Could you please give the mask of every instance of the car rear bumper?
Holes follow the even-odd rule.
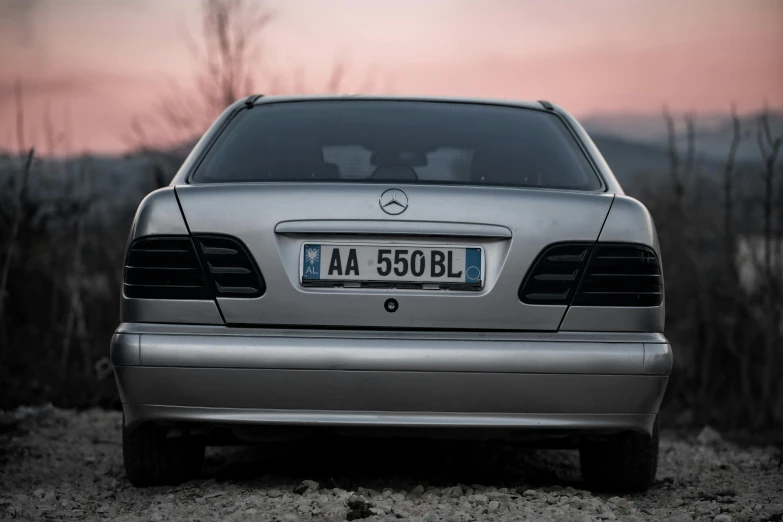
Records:
[[[672,365],[672,350],[662,334],[594,333],[503,333],[360,331],[229,328],[225,327],[126,323],[120,326],[111,342],[111,356],[128,426],[147,421],[197,422],[221,425],[253,424],[426,426],[431,427],[490,427],[591,430],[630,430],[650,432],[662,399]]]

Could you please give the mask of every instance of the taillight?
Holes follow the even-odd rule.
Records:
[[[207,277],[211,281],[215,297],[254,298],[262,295],[265,291],[265,284],[260,273],[244,245],[236,239],[224,236],[195,235],[193,239],[195,243]]]
[[[139,239],[133,242],[128,249],[123,275],[123,289],[125,296],[132,298],[159,299],[211,299],[212,297],[190,238],[186,237],[150,237]]]
[[[587,306],[645,307],[661,305],[663,300],[663,280],[657,255],[649,246],[619,243],[563,243],[547,247],[537,258],[519,290],[519,300],[529,304],[541,304]]]
[[[593,243],[564,243],[550,246],[539,255],[528,274],[519,291],[519,297],[521,301],[530,304],[566,305],[570,303],[578,285],[586,263],[593,247]]]
[[[123,276],[123,289],[125,297],[151,299],[213,299],[217,297],[252,298],[262,296],[266,288],[262,278],[244,245],[236,239],[223,236],[196,236],[192,238],[185,236],[144,237],[133,242],[128,249]]]
[[[572,304],[576,306],[609,306],[632,307],[660,306],[663,300],[663,280],[657,255],[650,247],[639,245],[599,243],[594,250],[583,276],[581,284]]]

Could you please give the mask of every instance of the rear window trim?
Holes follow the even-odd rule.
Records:
[[[434,185],[460,187],[487,187],[529,190],[550,190],[581,193],[604,193],[608,191],[608,186],[597,164],[580,137],[569,121],[557,110],[550,110],[533,106],[524,106],[511,103],[505,103],[476,100],[427,99],[405,98],[363,97],[352,100],[346,97],[306,98],[300,99],[258,99],[251,108],[243,104],[229,116],[212,138],[202,149],[184,181],[186,185],[203,186],[237,184],[252,184],[289,183],[299,184],[303,181],[285,181],[281,180],[265,181],[254,181],[200,182],[192,179],[218,140],[235,126],[240,116],[246,111],[261,109],[265,105],[317,102],[373,101],[435,104],[448,104],[502,107],[546,113],[558,118],[576,143],[599,182],[599,187],[594,189],[574,189],[568,188],[515,186],[489,183],[479,185],[468,183],[451,183],[440,181],[418,181],[414,183],[396,183],[400,185]],[[395,183],[382,180],[377,181],[367,180],[325,180],[317,182],[330,184],[353,183],[387,185]]]

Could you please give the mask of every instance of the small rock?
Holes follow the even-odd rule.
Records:
[[[723,513],[714,517],[713,520],[715,522],[732,522],[732,518],[730,514]]]
[[[442,495],[445,497],[449,497],[456,498],[462,496],[463,492],[461,486],[456,486],[452,487],[447,487],[442,490]]]
[[[109,506],[104,504],[104,505],[99,506],[96,510],[97,513],[104,513],[108,511],[109,510]]]
[[[283,492],[279,490],[271,490],[266,494],[270,497],[273,498],[277,498],[283,496]]]
[[[575,499],[570,502],[571,506],[576,509],[583,510],[588,510],[592,508],[592,504],[589,502],[583,499]]]
[[[46,493],[45,492],[43,489],[38,489],[33,492],[33,496],[34,496],[40,499],[43,499]]]
[[[317,491],[319,488],[319,483],[315,481],[311,480],[303,480],[301,485],[305,485],[309,490],[313,491]]]
[[[424,486],[418,485],[412,489],[411,493],[415,495],[420,495],[424,493],[424,488],[422,487]]]
[[[499,508],[500,504],[498,501],[494,500],[492,501],[490,501],[488,507],[489,507],[489,511],[493,512],[497,510]]]
[[[410,519],[411,515],[410,511],[404,507],[394,506],[391,511],[398,519]]]
[[[618,507],[623,509],[627,509],[629,506],[629,502],[627,499],[620,497],[613,497],[608,500],[613,503]]]
[[[478,505],[486,505],[488,502],[488,498],[486,495],[482,494],[477,494],[470,497],[470,501]]]

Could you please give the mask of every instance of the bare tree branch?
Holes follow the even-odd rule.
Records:
[[[161,133],[161,142],[169,143],[189,139],[203,132],[227,106],[239,99],[259,91],[269,94],[293,93],[300,94],[314,91],[333,93],[342,91],[348,67],[344,61],[336,60],[325,83],[315,89],[310,89],[304,68],[287,66],[284,74],[269,66],[263,36],[266,29],[276,16],[262,1],[246,0],[202,0],[202,17],[200,30],[196,34],[183,30],[183,39],[193,64],[193,86],[184,87],[177,82],[169,82],[166,92],[156,107],[156,119],[136,120],[136,127],[142,122],[149,126],[156,126]],[[370,75],[359,91],[367,92],[372,84]],[[132,129],[129,138],[141,136],[137,129]]]
[[[686,113],[684,116],[684,120],[686,128],[686,158],[685,162],[684,177],[692,177],[695,167],[695,157],[696,153],[695,138],[695,116],[691,113]]]
[[[733,179],[736,157],[738,148],[742,140],[741,123],[737,113],[736,104],[732,102],[731,109],[732,131],[732,138],[724,171],[724,234],[726,257],[726,266],[731,267],[729,271],[733,280],[736,280],[735,247],[733,205],[734,196],[733,193]]]
[[[24,106],[22,86],[22,80],[17,80],[14,85],[14,89],[16,109],[16,128],[18,151],[19,156],[23,157],[27,149],[25,142],[24,110]]]
[[[27,199],[27,192],[34,154],[34,149],[30,149],[28,153],[22,170],[21,183],[16,203],[14,215],[10,232],[6,243],[4,260],[2,270],[0,274],[0,326],[2,323],[5,309],[4,305],[7,294],[8,277],[16,252],[16,243],[24,213],[24,209]]]
[[[670,173],[674,188],[675,198],[678,208],[681,207],[684,190],[680,165],[680,161],[677,144],[677,133],[674,120],[667,106],[663,107],[663,116],[667,127],[668,147],[670,166]]]
[[[776,176],[776,163],[783,141],[783,135],[773,138],[769,120],[769,109],[766,105],[758,119],[757,140],[764,166],[762,176],[764,183],[763,208],[764,264],[765,286],[765,302],[764,313],[766,317],[764,329],[765,359],[771,363],[780,338],[780,321],[781,313],[779,304],[780,298],[780,240],[773,235],[773,215],[775,211],[774,199]],[[775,370],[772,364],[767,364],[764,368],[761,377],[762,399],[770,400],[775,381]],[[759,413],[774,419],[774,412],[763,411]],[[758,418],[757,423],[765,422],[763,418]]]

